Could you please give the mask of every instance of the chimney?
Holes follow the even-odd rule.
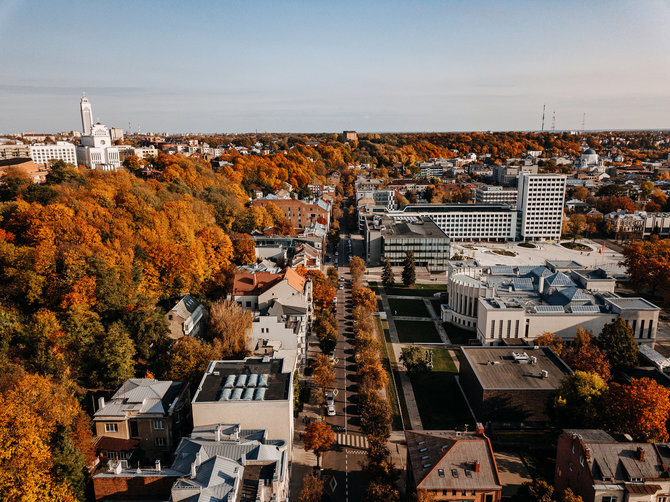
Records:
[[[216,441],[219,442],[221,441],[221,425],[218,425],[216,428]]]
[[[196,464],[194,461],[191,465],[191,479],[194,479],[196,476]]]
[[[544,283],[545,281],[544,276],[540,276],[538,280],[538,291],[541,295],[544,289]]]
[[[645,460],[645,452],[643,447],[637,447],[637,454],[638,460],[642,461],[643,463]]]
[[[160,460],[156,460],[155,463],[155,470],[159,472],[161,471],[161,462]]]
[[[585,448],[585,458],[588,462],[590,460],[591,456],[591,452],[590,448]]]
[[[480,463],[477,459],[474,464],[474,472],[478,473],[479,471],[480,473]]]
[[[476,424],[476,428],[475,430],[477,435],[483,436],[485,434],[485,430],[483,425],[481,422],[477,422]]]
[[[105,404],[105,398],[101,396],[101,397],[98,398],[98,409],[100,409],[104,408]]]

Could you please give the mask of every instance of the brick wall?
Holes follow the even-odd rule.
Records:
[[[95,496],[95,500],[109,499],[110,500],[168,500],[170,497],[171,487],[178,478],[174,476],[139,476],[135,477],[125,476],[104,476],[93,478],[93,483]]]

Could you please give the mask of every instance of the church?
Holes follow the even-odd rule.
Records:
[[[113,171],[117,169],[121,166],[119,150],[113,144],[109,130],[106,126],[98,122],[94,124],[91,104],[87,97],[83,96],[80,102],[82,126],[82,133],[80,145],[77,148],[77,163],[88,168],[107,171]]]

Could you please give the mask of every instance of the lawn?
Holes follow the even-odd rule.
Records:
[[[449,323],[443,323],[443,326],[446,332],[448,337],[452,344],[461,345],[469,345],[469,341],[476,339],[476,331],[468,331],[459,327],[453,325]]]
[[[402,283],[395,283],[394,287],[390,288],[384,288],[387,295],[415,296],[428,297],[432,296],[437,292],[447,291],[447,285],[443,283],[437,284],[416,284],[410,288],[405,287]]]
[[[454,378],[458,373],[448,350],[444,349],[432,349],[433,357],[433,370],[427,373],[410,375],[410,378],[421,417],[423,428],[427,430],[462,429],[467,423],[472,431],[474,424],[466,403]]]
[[[431,299],[430,301],[437,316],[440,317],[441,315],[441,305],[444,303],[448,303],[446,298],[442,298],[444,299]]]
[[[396,370],[392,369],[395,362],[392,345],[393,344],[387,343],[388,337],[388,329],[384,329],[381,319],[377,318],[377,323],[378,333],[383,335],[380,340],[382,342],[383,348],[381,352],[383,364],[388,376],[388,383],[387,387],[389,400],[393,412],[392,430],[400,431],[403,430],[403,419],[409,423],[409,419],[406,415],[406,406],[403,393],[401,388],[396,388],[396,384],[400,387],[400,381]],[[401,413],[403,413],[403,417],[401,420]]]
[[[422,299],[415,300],[397,299],[392,299],[388,299],[391,310],[391,315],[419,317],[431,317]]]
[[[398,334],[399,341],[402,343],[439,343],[443,340],[441,340],[433,322],[423,321],[404,321],[394,321]]]

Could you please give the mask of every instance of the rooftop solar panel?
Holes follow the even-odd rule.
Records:
[[[516,278],[511,280],[515,290],[520,291],[533,291],[533,286],[532,282],[530,278]]]
[[[599,306],[595,305],[572,305],[571,308],[572,312],[577,313],[598,313],[601,311],[600,310]]]
[[[563,306],[557,305],[540,305],[535,307],[536,312],[548,313],[551,312],[563,312],[564,310]]]

